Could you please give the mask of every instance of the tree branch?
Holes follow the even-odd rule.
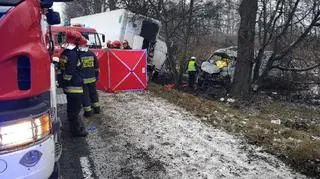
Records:
[[[278,0],[280,1],[277,2],[276,8],[270,19],[270,22],[268,23],[268,27],[269,28],[265,29],[265,33],[267,34],[269,30],[270,32],[269,37],[265,42],[263,45],[263,46],[267,46],[271,41],[274,35],[275,31],[275,29],[278,19],[280,19],[280,18],[283,13],[283,1]],[[279,13],[277,12],[280,11]]]
[[[279,66],[272,66],[272,68],[274,68],[284,71],[291,71],[300,72],[307,71],[311,70],[320,66],[320,63],[319,63],[315,65],[310,67],[304,68],[299,68],[301,69],[297,68],[287,68]]]
[[[311,23],[301,36],[292,43],[291,44],[281,55],[276,56],[275,60],[278,60],[284,57],[285,56],[295,47],[308,35],[311,30],[315,25],[319,21],[320,11],[318,11]]]
[[[294,16],[298,6],[300,2],[300,0],[296,0],[295,4],[294,5],[294,6],[290,12],[287,20],[281,33],[277,35],[277,38],[279,38],[286,33],[289,27]]]

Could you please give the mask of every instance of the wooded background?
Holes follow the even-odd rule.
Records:
[[[238,46],[238,56],[232,94],[238,97],[246,97],[253,89],[276,88],[283,88],[289,91],[298,88],[310,88],[311,83],[317,86],[320,82],[319,71],[319,50],[320,2],[315,0],[205,0],[102,0],[76,0],[66,4],[64,12],[67,20],[74,17],[103,12],[120,8],[124,8],[136,13],[159,20],[162,24],[161,34],[168,47],[168,54],[167,67],[175,83],[179,86],[182,82],[186,62],[190,56],[196,56],[200,61],[206,59],[214,50],[231,46]],[[270,53],[266,61],[263,55]],[[277,75],[270,78],[270,72]]]

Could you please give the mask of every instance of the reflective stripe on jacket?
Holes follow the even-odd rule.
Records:
[[[90,78],[84,78],[83,81],[84,84],[88,84],[96,82],[96,78],[94,77]]]
[[[82,66],[81,67],[81,75],[83,79],[83,83],[85,84],[94,83],[97,81],[99,73],[99,64],[96,56],[92,51],[88,50],[87,52],[81,52],[83,51],[78,52],[80,61],[81,61]]]
[[[77,87],[70,86],[66,87],[63,89],[65,93],[75,93],[79,94],[83,93],[83,88],[81,87]]]

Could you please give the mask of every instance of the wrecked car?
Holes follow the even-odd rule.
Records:
[[[201,67],[201,69],[198,78],[198,88],[204,90],[206,90],[214,88],[220,88],[224,89],[225,92],[229,92],[230,88],[233,78],[235,67],[237,56],[237,49],[236,45],[231,47],[225,48],[224,49],[220,49],[214,52],[209,58],[202,62]]]

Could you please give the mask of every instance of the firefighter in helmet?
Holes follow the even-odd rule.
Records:
[[[121,42],[117,40],[113,42],[112,45],[113,49],[120,49],[121,47]]]
[[[82,69],[81,73],[83,78],[83,84],[84,96],[83,100],[84,116],[87,117],[91,117],[93,113],[95,114],[99,114],[100,112],[100,108],[97,90],[96,89],[96,82],[98,81],[99,73],[99,64],[96,56],[92,51],[87,48],[86,51],[80,51],[79,53],[79,57],[82,65]]]
[[[129,45],[128,41],[126,40],[124,40],[122,44],[123,48],[123,49],[130,50],[132,49]]]
[[[109,39],[107,42],[107,48],[109,49],[113,48],[112,43]]]
[[[79,114],[81,110],[81,106],[83,101],[83,79],[81,74],[82,64],[79,58],[81,50],[81,46],[86,44],[87,42],[80,32],[70,30],[66,32],[66,44],[64,44],[64,50],[61,55],[60,59],[59,66],[62,72],[62,80],[61,85],[67,97],[67,115],[69,122],[71,132],[73,136],[78,137],[84,137],[88,134],[85,127],[81,117],[80,118]]]
[[[195,89],[194,88],[194,85],[196,80],[197,66],[196,61],[196,57],[192,56],[189,61],[187,66],[188,78],[188,85],[191,90]]]

